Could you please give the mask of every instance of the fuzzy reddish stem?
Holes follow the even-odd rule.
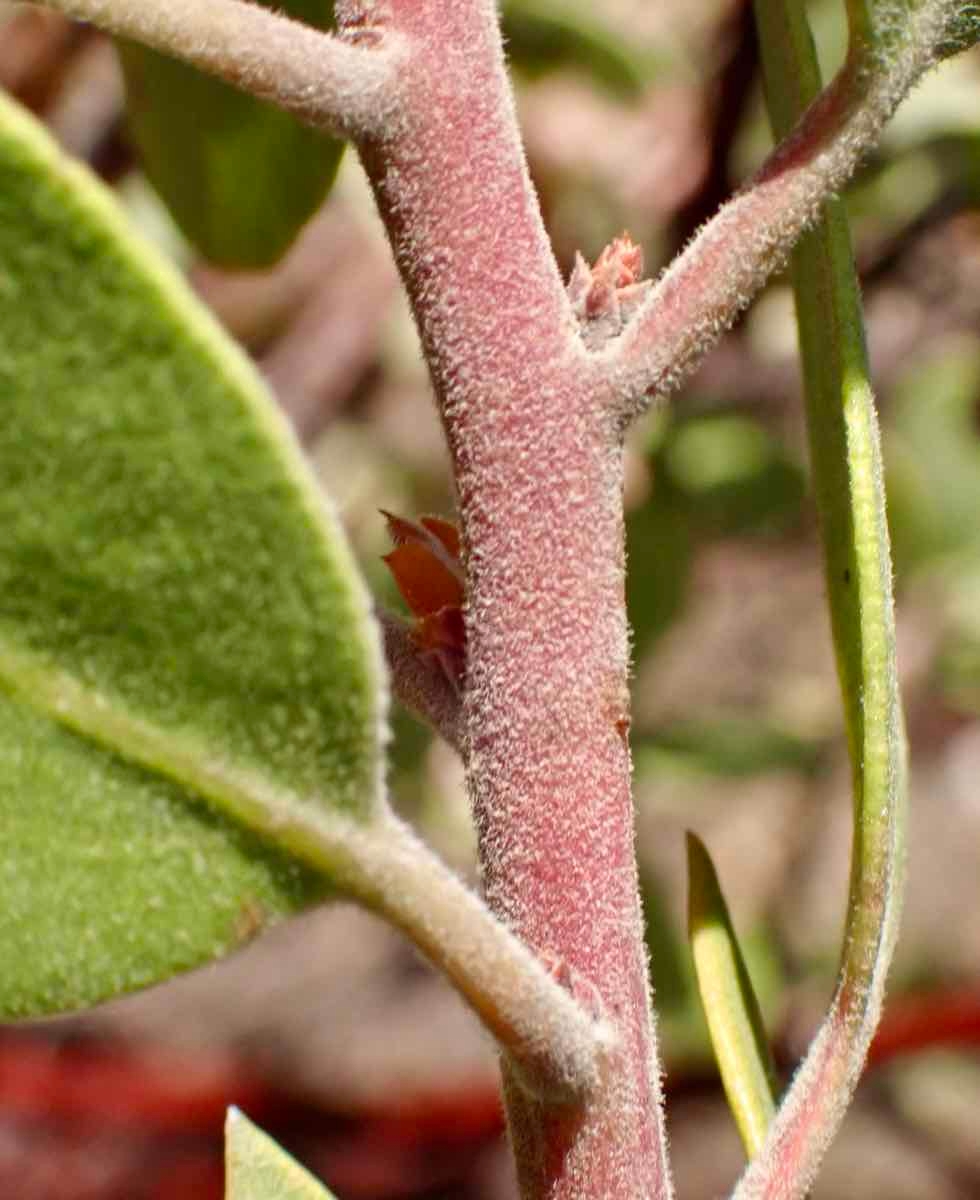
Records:
[[[844,174],[839,160],[825,150],[846,124],[854,88],[850,73],[843,71],[811,108],[794,136],[778,146],[748,188],[727,203],[672,263],[621,340],[608,354],[610,365],[619,371],[622,394],[633,397],[638,408],[643,406],[645,396],[671,390],[699,360],[785,258],[802,232],[815,220],[832,184],[828,176]],[[847,157],[852,168],[866,143]]]
[[[903,97],[934,61],[947,17],[943,4],[929,2],[912,11],[904,43],[881,60],[855,47],[841,72],[804,113],[793,133],[775,149],[751,182],[718,211],[667,269],[622,337],[597,358],[597,366],[616,382],[617,412],[624,423],[644,410],[652,396],[675,390],[784,261],[799,238],[819,217],[824,199],[848,182]]]
[[[384,19],[414,47],[401,82],[404,122],[395,134],[360,146],[418,323],[454,460],[465,545],[468,595],[464,743],[487,898],[492,909],[531,947],[561,962],[568,978],[595,987],[619,1039],[602,1085],[580,1111],[539,1105],[508,1080],[509,1117],[524,1197],[557,1200],[658,1200],[670,1194],[634,854],[627,725],[628,695],[620,448],[607,421],[543,227],[521,149],[492,0],[388,0]],[[364,13],[350,3],[339,6],[341,23]]]

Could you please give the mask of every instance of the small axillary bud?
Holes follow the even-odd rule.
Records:
[[[585,343],[590,351],[599,351],[608,342],[619,335],[641,304],[652,287],[652,280],[641,278],[643,267],[642,249],[624,232],[603,249],[593,266],[589,266],[581,254],[576,254],[576,261],[566,288]]]

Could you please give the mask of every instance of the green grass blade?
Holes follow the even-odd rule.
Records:
[[[689,888],[688,929],[699,993],[726,1095],[749,1158],[759,1151],[775,1109],[775,1075],[759,1005],[746,967],[712,861],[704,844],[692,833],[687,834],[687,853]]]
[[[239,1110],[233,1108],[228,1111],[225,1130],[225,1150],[226,1172],[225,1200],[333,1200],[332,1194],[313,1176],[290,1156],[270,1137],[246,1118]]]

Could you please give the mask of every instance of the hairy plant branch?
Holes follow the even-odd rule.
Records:
[[[48,0],[50,6],[168,53],[357,143],[416,318],[453,459],[466,557],[465,696],[417,647],[404,623],[380,616],[396,694],[463,752],[475,817],[486,906],[385,809],[358,825],[196,755],[168,759],[171,774],[401,928],[456,986],[504,1049],[506,1106],[524,1200],[668,1200],[672,1194],[635,858],[629,746],[629,640],[624,598],[623,463],[618,431],[656,394],[676,386],[819,218],[829,196],[850,177],[902,97],[938,56],[949,29],[949,1],[929,0],[904,13],[884,51],[858,28],[846,66],[742,192],[721,209],[655,285],[640,283],[638,251],[622,238],[593,269],[578,268],[567,293],[559,277],[524,161],[493,0],[337,0],[339,34],[330,37],[239,0]],[[850,510],[827,567],[855,768],[856,849],[840,982],[830,1015],[774,1124],[766,1149],[739,1185],[738,1200],[788,1200],[805,1190],[855,1084],[878,1011],[895,928],[904,747],[895,681],[889,565],[876,431],[866,375],[842,372],[842,413],[827,436],[825,457],[846,464],[844,484],[824,489]],[[153,730],[126,729],[135,762],[157,762]]]
[[[407,623],[395,615],[379,610],[376,615],[382,629],[385,657],[389,668],[392,691],[398,701],[430,725],[455,749],[461,750],[461,698],[456,688],[431,654],[427,655],[418,645]]]
[[[614,1047],[616,1034],[599,1013],[587,1012],[558,980],[407,827],[391,816],[378,828],[352,837],[345,848],[346,862],[340,870],[346,885],[359,901],[405,932],[428,959],[447,976],[495,1038],[523,1089],[539,1102],[575,1108],[600,1084],[603,1061]]]
[[[857,44],[839,75],[806,111],[793,133],[775,149],[749,185],[724,206],[668,268],[620,338],[594,360],[600,377],[614,383],[619,414],[625,422],[643,411],[655,395],[672,391],[702,358],[775,271],[782,266],[796,241],[820,216],[822,202],[848,181],[900,102],[927,69],[936,62],[949,26],[949,5],[939,0],[929,0],[907,17],[908,27],[899,44],[883,57]]]
[[[535,1098],[505,1070],[505,1093],[521,1191],[527,1199],[663,1200],[671,1191],[635,858],[628,744],[628,634],[625,610],[621,454],[596,406],[596,388],[571,302],[554,261],[524,159],[493,0],[386,0],[386,21],[419,49],[401,82],[405,122],[391,135],[358,144],[416,318],[453,459],[466,559],[465,763],[474,812],[485,893],[491,910],[539,956],[553,962],[576,994],[596,993],[616,1036],[601,1083],[578,1113]],[[371,10],[369,0],[347,0],[337,7],[340,25]]]
[[[241,0],[69,0],[44,0],[46,5],[79,20],[90,22],[117,36],[134,40],[184,61],[262,99],[269,100],[310,125],[348,138],[380,133],[393,121],[396,104],[395,80],[406,53],[405,43],[397,36],[364,27],[356,39],[343,40]]]
[[[599,1079],[601,1058],[614,1039],[611,1031],[579,1006],[570,994],[460,880],[383,805],[368,822],[353,820],[312,800],[281,790],[254,773],[237,769],[204,752],[191,738],[183,741],[152,723],[105,703],[95,704],[91,691],[66,674],[38,668],[30,658],[7,648],[3,650],[0,674],[38,709],[53,714],[68,727],[123,754],[129,760],[161,770],[270,843],[285,849],[342,891],[403,930],[418,947],[448,977],[499,1043],[528,1092],[564,1106],[585,1094]]]

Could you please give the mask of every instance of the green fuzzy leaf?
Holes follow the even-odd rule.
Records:
[[[262,267],[275,262],[322,203],[335,177],[345,144],[302,125],[292,116],[185,64],[128,41],[118,46],[126,85],[128,126],[147,174],[188,239],[210,260],[229,267]],[[267,6],[323,30],[333,24],[333,0],[287,0]]]
[[[239,1110],[232,1108],[228,1113],[226,1124],[226,1177],[225,1200],[332,1200],[332,1194],[289,1155],[271,1138],[246,1118]]]
[[[379,765],[384,713],[381,655],[367,597],[342,535],[284,422],[250,366],[171,270],[132,236],[111,197],[85,170],[65,159],[32,117],[0,94],[0,751],[0,1016],[31,1015],[77,1007],[160,979],[230,949],[268,922],[322,895],[325,884],[281,849],[324,867],[324,856],[304,855],[302,829],[315,825],[320,844],[334,848],[339,868],[348,831],[376,828],[386,815]]]

